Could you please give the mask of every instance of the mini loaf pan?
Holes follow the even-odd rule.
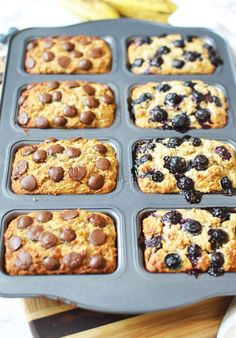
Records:
[[[173,130],[142,129],[135,126],[129,112],[128,99],[131,88],[139,83],[175,80],[191,80],[198,79],[210,84],[217,84],[226,92],[229,108],[227,125],[222,129],[192,130],[187,133],[195,137],[216,139],[228,142],[233,146],[236,142],[235,128],[236,124],[236,103],[235,99],[236,79],[233,62],[229,48],[224,39],[210,30],[199,28],[183,28],[161,25],[143,21],[126,19],[118,19],[84,23],[72,26],[59,28],[33,28],[22,31],[15,35],[10,42],[2,96],[0,127],[1,135],[0,180],[1,184],[0,199],[1,236],[0,295],[8,297],[24,297],[43,296],[63,299],[67,302],[73,302],[84,308],[115,313],[139,313],[166,309],[221,295],[236,295],[236,273],[228,273],[216,278],[203,273],[197,279],[182,273],[148,273],[143,266],[142,253],[138,245],[141,218],[150,210],[164,209],[223,206],[236,207],[236,196],[229,197],[218,194],[204,195],[200,204],[189,205],[180,194],[145,194],[140,191],[131,173],[133,164],[132,153],[133,148],[138,141],[153,138],[165,138],[184,135]],[[115,221],[117,230],[118,266],[116,272],[106,275],[9,276],[4,272],[3,247],[3,234],[12,217],[35,210],[63,210],[77,208],[105,212],[112,216]],[[119,174],[116,189],[111,193],[100,195],[62,195],[56,196],[42,195],[18,196],[11,191],[9,178],[11,174],[12,155],[19,146],[28,143],[38,143],[50,137],[65,139],[78,136],[86,138],[96,138],[111,143],[116,150],[119,163]],[[114,90],[117,107],[115,121],[109,128],[99,129],[47,129],[43,130],[35,129],[24,130],[17,125],[15,120],[18,98],[21,88],[30,83],[52,80],[83,80],[108,84]],[[127,61],[127,45],[131,37],[159,35],[174,33],[202,36],[215,47],[224,64],[218,67],[215,72],[209,75],[176,75],[172,76],[150,75],[135,75],[129,71]],[[113,53],[112,66],[110,73],[96,75],[68,74],[32,75],[26,73],[23,66],[25,45],[30,40],[41,36],[72,35],[78,34],[89,35],[97,35],[105,39],[110,45]]]

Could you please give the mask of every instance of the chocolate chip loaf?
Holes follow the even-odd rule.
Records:
[[[225,126],[227,121],[227,110],[228,106],[224,95],[220,88],[216,86],[207,84],[199,80],[191,81],[166,81],[158,83],[151,82],[133,87],[131,94],[131,112],[134,116],[136,126],[143,128],[174,129],[183,132],[190,129],[195,129],[220,128]]]
[[[19,107],[17,120],[20,126],[27,128],[103,128],[108,127],[113,123],[115,110],[114,95],[111,89],[103,84],[80,81],[51,81],[49,82],[37,83],[27,86],[22,92],[19,99]]]
[[[152,139],[148,141],[143,141],[137,144],[134,153],[135,160],[134,171],[140,189],[147,193],[172,193],[181,192],[189,203],[198,203],[201,201],[202,193],[208,193],[219,192],[229,195],[235,194],[236,182],[236,162],[235,151],[229,144],[215,140],[202,139],[186,136],[181,138],[177,137],[162,139]]]
[[[79,35],[77,36],[63,36],[43,37],[31,41],[26,45],[25,68],[26,72],[37,74],[57,74],[61,73],[72,74],[96,74],[109,72],[111,68],[112,56],[111,50],[107,42],[99,37]]]
[[[167,210],[158,210],[142,220],[142,229],[144,237],[144,259],[146,269],[151,272],[186,272],[196,275],[201,272],[207,272],[211,275],[216,276],[222,275],[223,271],[236,271],[236,209],[232,208],[210,208],[206,209],[189,209]]]
[[[84,139],[80,138],[74,139],[57,141],[56,139],[51,138],[44,143],[27,145],[18,149],[15,155],[13,165],[11,181],[12,185],[12,190],[17,194],[48,194],[52,195],[61,194],[101,194],[110,192],[115,188],[116,184],[118,165],[115,151],[111,145],[102,143],[94,139]]]
[[[200,74],[208,74],[213,73],[218,65],[222,63],[222,61],[216,54],[216,52],[213,47],[205,42],[203,38],[192,36],[185,36],[178,34],[169,34],[171,35],[154,36],[150,37],[136,38],[131,40],[128,47],[128,61],[131,72],[138,74]]]
[[[13,219],[8,226],[4,236],[5,240],[5,270],[9,275],[70,274],[112,273],[116,268],[116,230],[112,218],[105,214],[77,209],[79,210],[67,210],[62,212],[54,211],[35,211],[25,215],[21,215]]]

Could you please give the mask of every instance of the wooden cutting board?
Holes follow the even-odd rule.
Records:
[[[71,305],[67,305],[59,301],[55,301],[44,298],[40,298],[24,299],[24,303],[26,316],[34,338],[55,338],[64,337],[77,338],[75,337],[92,338],[98,337],[107,338],[152,338],[156,337],[161,338],[211,338],[216,337],[217,331],[223,317],[233,297],[221,297],[216,298],[189,306],[167,311],[159,312],[148,314],[132,316],[105,314],[83,310]]]

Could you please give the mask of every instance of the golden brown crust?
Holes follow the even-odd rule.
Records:
[[[58,74],[62,73],[69,74],[96,74],[109,72],[111,68],[112,56],[111,50],[107,42],[99,37],[78,35],[79,36],[64,36],[44,37],[28,42],[26,47],[25,66],[25,72],[37,74]]]
[[[172,34],[162,37],[153,36],[145,40],[138,38],[134,39],[128,46],[128,61],[132,72],[136,74],[209,74],[214,72],[216,67],[213,63],[220,62],[218,58],[216,59],[215,54],[212,47],[207,45],[203,39],[199,37],[187,38],[187,37],[183,39],[182,35],[178,34]],[[181,41],[178,47],[175,41]]]
[[[115,188],[116,184],[118,165],[115,151],[111,145],[103,143],[94,139],[74,139],[70,140],[62,140],[33,145],[24,146],[18,149],[15,155],[13,165],[11,182],[13,191],[17,194],[50,194],[54,195],[61,194],[101,194],[110,192]],[[101,147],[103,149],[98,151]]]
[[[31,84],[27,88],[23,90],[19,99],[18,122],[23,128],[103,128],[108,127],[113,123],[115,110],[114,96],[113,92],[108,86],[98,83],[79,81],[65,81],[59,82],[55,81]],[[66,111],[67,107],[72,107],[76,108],[75,112],[69,113]],[[40,118],[45,118],[44,122],[40,123]]]
[[[227,121],[227,111],[228,105],[224,95],[220,88],[216,86],[207,84],[199,80],[192,80],[190,83],[182,81],[175,81],[151,82],[141,85],[136,86],[132,89],[131,96],[131,100],[132,112],[135,118],[135,124],[139,127],[143,128],[174,129],[178,130],[176,116],[186,116],[186,125],[179,128],[189,129],[214,128],[221,128],[225,126]],[[177,94],[180,102],[175,105],[168,104],[168,98],[170,98],[172,94]],[[167,113],[167,117],[164,117],[163,120],[157,115],[161,108]],[[146,93],[150,94],[147,99],[143,97]]]
[[[77,274],[110,273],[116,269],[116,230],[112,218],[105,214],[96,212],[76,209],[68,213],[55,211],[49,212],[49,217],[47,217],[40,212],[35,211],[27,214],[31,219],[30,223],[25,222],[19,223],[19,219],[26,214],[14,218],[9,224],[4,236],[5,240],[5,268],[7,273],[11,275],[70,274]],[[91,239],[91,234],[95,232],[105,234],[103,241],[98,242],[98,236],[96,238],[97,242]],[[99,215],[103,220],[103,224],[91,221],[91,215]]]
[[[235,209],[229,208],[209,208],[209,210],[200,209],[177,209],[174,212],[180,213],[180,221],[173,222],[165,216],[174,211],[168,210],[158,210],[142,220],[142,229],[145,239],[146,247],[144,252],[145,266],[148,271],[153,272],[208,272],[212,275],[218,275],[225,271],[236,271],[236,243],[235,226],[236,216]],[[170,254],[176,254],[180,264],[172,261],[173,266],[168,265],[168,258],[165,257]],[[222,209],[228,216],[222,219],[211,210]],[[188,231],[189,221],[199,222],[190,228],[196,231],[196,225],[199,231],[195,234]],[[215,253],[218,257],[218,263],[214,257]]]

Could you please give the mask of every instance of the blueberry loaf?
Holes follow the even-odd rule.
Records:
[[[38,83],[29,85],[22,92],[19,99],[18,120],[19,125],[25,128],[101,128],[108,127],[113,123],[115,107],[113,91],[108,87],[99,83],[92,83],[81,81],[65,81],[61,82],[53,81],[48,82]]]
[[[68,274],[73,274],[112,273],[116,268],[116,231],[113,220],[105,214],[77,209],[79,210],[66,210],[62,212],[54,211],[35,211],[25,215],[21,215],[13,219],[8,226],[4,236],[5,240],[5,269],[7,273],[11,275]]]
[[[17,194],[99,194],[111,192],[116,186],[117,171],[118,167],[115,151],[110,144],[104,144],[94,139],[84,139],[80,138],[74,139],[57,141],[56,139],[51,138],[44,143],[27,145],[18,149],[14,158],[11,182],[12,182],[12,190]]]
[[[185,36],[178,34],[166,35],[140,38],[136,38],[131,40],[128,47],[128,62],[132,73],[139,74],[208,74],[213,73],[218,65],[222,63],[221,59],[216,54],[216,52],[213,47],[205,42],[203,38],[192,36]]]
[[[72,74],[96,74],[109,72],[111,68],[112,56],[111,50],[107,42],[99,37],[78,35],[79,36],[65,36],[43,37],[31,41],[26,45],[25,66],[25,72],[37,74],[57,74],[61,73]]]
[[[156,139],[139,142],[136,146],[134,153],[135,160],[134,167],[134,171],[140,189],[146,193],[174,193],[181,192],[189,203],[198,203],[201,201],[202,193],[207,193],[220,192],[229,195],[234,194],[236,186],[236,159],[234,150],[229,144],[214,140],[202,139],[187,136],[180,138],[176,137],[163,139]]]
[[[178,131],[185,131],[190,129],[211,128],[220,128],[225,126],[227,119],[227,103],[223,92],[217,87],[213,85],[209,85],[199,80],[192,81],[167,81],[159,83],[148,83],[136,86],[131,93],[131,112],[134,116],[136,126],[143,128],[174,129]]]
[[[158,210],[142,220],[142,229],[144,237],[144,259],[146,269],[151,272],[187,272],[195,275],[201,272],[208,272],[210,275],[217,276],[221,275],[224,271],[236,271],[236,209],[232,208],[210,208],[206,209],[190,209],[168,210]]]

